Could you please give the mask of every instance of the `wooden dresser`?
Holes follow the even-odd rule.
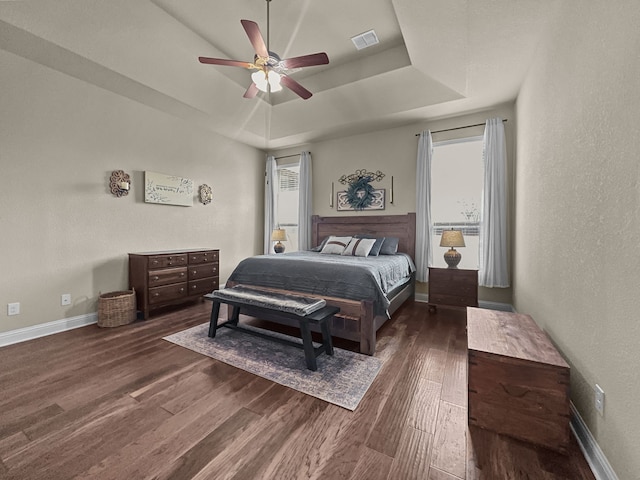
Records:
[[[483,428],[565,453],[568,449],[570,437],[570,412],[569,391],[570,367],[555,348],[550,340],[529,315],[474,308],[467,308],[468,361],[468,424]]]
[[[164,306],[177,304],[196,299],[219,288],[219,251],[208,249],[191,249],[187,250],[159,251],[153,252],[129,253],[129,287],[136,289],[137,308],[142,312],[144,320],[148,318],[151,310]]]
[[[474,307],[478,307],[478,271],[453,268],[439,268],[429,267],[428,290],[428,303],[430,309],[434,309],[438,305],[445,305],[463,307],[469,306]]]

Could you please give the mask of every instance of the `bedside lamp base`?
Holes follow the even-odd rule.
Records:
[[[445,262],[447,263],[449,269],[450,268],[457,268],[457,265],[460,263],[461,259],[461,254],[453,248],[450,248],[444,255]]]

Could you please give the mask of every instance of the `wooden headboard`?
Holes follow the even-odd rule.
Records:
[[[409,213],[404,215],[349,216],[331,217],[312,216],[312,246],[317,246],[328,235],[349,236],[363,233],[378,237],[399,237],[398,251],[408,254],[415,260],[416,213]]]

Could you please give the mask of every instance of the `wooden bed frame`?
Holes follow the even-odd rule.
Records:
[[[328,235],[348,236],[364,233],[379,237],[399,237],[398,251],[409,255],[415,260],[415,212],[402,215],[382,215],[323,217],[315,215],[312,218],[312,245],[317,246]],[[333,297],[324,297],[328,304],[340,307],[340,312],[333,320],[331,327],[331,336],[359,342],[360,353],[371,355],[375,353],[377,330],[388,320],[386,316],[374,314],[373,299],[363,299],[359,301]],[[412,275],[411,281],[390,297],[389,314],[393,314],[406,300],[415,297],[415,275]],[[292,326],[298,326],[294,321],[289,322],[280,318],[268,318],[261,314],[258,318]],[[229,281],[227,286],[234,286]],[[300,292],[288,291],[294,294]],[[273,290],[283,292],[287,290]]]

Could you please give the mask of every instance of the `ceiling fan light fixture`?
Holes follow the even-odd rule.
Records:
[[[280,83],[281,75],[274,71],[270,71],[258,70],[251,75],[252,81],[260,91],[265,92],[269,90],[272,92],[277,92],[282,90],[282,87]]]
[[[280,82],[281,80],[281,75],[274,71],[269,71],[267,74],[267,78],[271,92],[277,92],[282,90],[282,87]]]

